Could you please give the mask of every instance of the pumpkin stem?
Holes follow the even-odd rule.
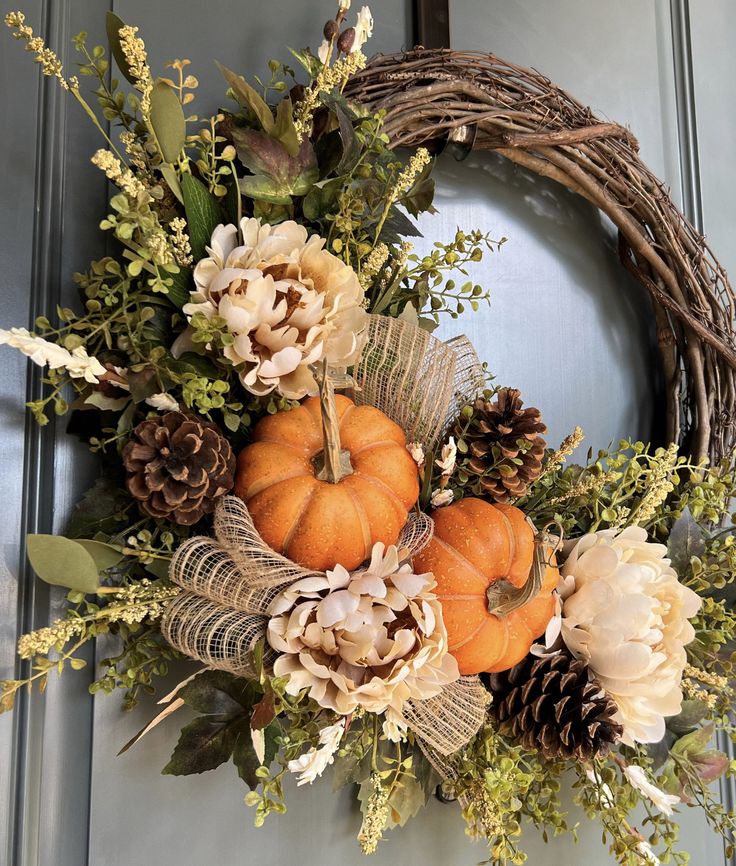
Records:
[[[321,480],[336,484],[346,476],[352,474],[353,470],[348,451],[341,449],[339,426],[339,419],[337,413],[333,383],[329,375],[326,360],[323,360],[321,374],[318,378],[323,435],[323,450],[314,460],[317,472],[316,477]]]
[[[523,587],[517,587],[505,580],[498,581],[488,587],[486,593],[489,612],[501,619],[532,601],[540,592],[544,579],[546,569],[550,562],[550,553],[554,553],[559,548],[560,538],[543,530],[536,534],[533,559],[530,573]]]

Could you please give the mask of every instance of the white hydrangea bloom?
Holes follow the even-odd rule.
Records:
[[[309,236],[305,228],[291,220],[272,227],[253,217],[240,222],[240,236],[236,225],[219,225],[214,231],[208,248],[209,256],[198,263],[194,270],[195,291],[183,309],[188,318],[200,312],[209,318],[217,314],[224,319],[233,340],[223,353],[239,370],[241,382],[252,394],[263,395],[276,390],[288,398],[297,399],[319,391],[309,366],[324,359],[337,368],[346,368],[356,361],[363,343],[368,314],[363,307],[364,292],[353,269],[323,248],[326,240],[316,235]]]
[[[681,680],[686,661],[685,647],[695,636],[689,620],[699,611],[702,601],[697,594],[680,583],[666,555],[666,547],[648,541],[646,531],[639,527],[629,527],[621,531],[605,530],[583,536],[573,547],[562,569],[563,577],[574,579],[574,589],[564,601],[561,626],[563,640],[576,657],[585,659],[596,678],[619,706],[615,718],[624,728],[623,740],[625,744],[659,742],[665,734],[665,718],[679,713],[682,701]]]

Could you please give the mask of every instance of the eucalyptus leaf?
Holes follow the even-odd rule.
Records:
[[[210,241],[212,233],[221,221],[221,212],[218,202],[205,186],[200,181],[189,174],[184,174],[181,179],[181,184],[191,249],[194,260],[200,260],[206,256],[206,247]]]
[[[150,121],[163,158],[168,163],[175,163],[178,159],[184,146],[186,138],[186,122],[184,112],[178,95],[175,89],[163,79],[159,79],[154,83],[151,95]]]
[[[145,570],[159,579],[167,579],[169,575],[170,565],[170,560],[155,559],[151,562],[145,564]]]
[[[77,539],[76,543],[82,546],[92,558],[99,572],[104,571],[117,565],[124,559],[124,555],[120,547],[96,540],[82,539]]]
[[[177,173],[173,166],[167,163],[163,163],[158,167],[163,178],[177,199],[183,204],[184,202],[181,186]]]
[[[94,593],[99,585],[99,571],[94,559],[88,550],[77,541],[61,536],[42,534],[32,534],[27,536],[27,556],[38,577],[48,584],[61,586],[87,594]]]
[[[263,128],[267,133],[271,134],[275,126],[275,122],[271,110],[268,105],[252,86],[247,83],[244,78],[221,64],[216,62],[218,68],[240,104],[250,109],[257,118]]]
[[[130,67],[121,46],[119,34],[119,30],[126,25],[115,13],[108,11],[106,17],[106,30],[110,51],[120,71],[130,84],[134,85],[137,83],[131,72]]]

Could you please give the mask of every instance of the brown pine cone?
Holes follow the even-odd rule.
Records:
[[[504,388],[498,391],[492,403],[479,398],[472,407],[472,415],[459,418],[454,428],[454,436],[465,443],[468,455],[460,461],[460,465],[469,475],[478,477],[472,488],[475,494],[488,497],[498,502],[508,502],[524,495],[530,486],[541,474],[546,443],[542,436],[547,430],[538,409],[532,407],[524,408],[518,389]]]
[[[615,703],[590,676],[587,664],[564,650],[557,654],[540,658],[529,655],[510,670],[490,675],[489,687],[494,699],[489,709],[498,722],[501,730],[530,750],[539,750],[547,757],[588,761],[594,757],[606,755],[613,744],[621,738],[622,727],[612,719],[618,708]]]
[[[215,425],[196,416],[173,410],[157,418],[143,421],[134,429],[122,455],[127,474],[127,487],[143,512],[155,518],[171,520],[182,525],[193,525],[204,515],[212,511],[217,498],[232,489],[234,483],[235,457],[229,443]]]

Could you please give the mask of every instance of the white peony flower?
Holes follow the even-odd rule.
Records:
[[[165,392],[154,394],[145,399],[146,404],[160,411],[178,411],[179,407],[179,403],[169,394]]]
[[[195,291],[183,309],[188,318],[200,312],[209,318],[217,314],[225,320],[233,342],[224,349],[224,355],[238,368],[243,386],[252,393],[262,396],[276,389],[287,398],[298,399],[319,391],[309,366],[325,359],[333,366],[346,368],[356,361],[363,343],[367,314],[363,307],[364,292],[353,269],[323,248],[326,241],[316,235],[308,236],[306,229],[292,220],[273,226],[253,218],[240,220],[240,236],[236,225],[219,225],[214,231],[208,249],[210,256],[198,262],[194,270]]]
[[[456,461],[457,449],[454,437],[450,437],[448,443],[442,447],[440,458],[434,461],[441,471],[443,476],[449,477],[454,471]]]
[[[662,790],[649,780],[644,769],[637,765],[629,765],[624,768],[623,773],[631,786],[652,802],[659,811],[666,816],[672,816],[674,806],[681,802],[679,796],[669,794]]]
[[[372,35],[374,22],[369,6],[363,6],[358,13],[357,20],[355,27],[355,37],[353,45],[351,48],[351,53],[360,50]]]
[[[360,706],[370,712],[386,714],[383,730],[390,739],[398,739],[407,726],[401,713],[405,700],[430,698],[459,677],[456,660],[447,652],[447,636],[438,599],[430,592],[435,585],[432,574],[414,574],[409,564],[400,565],[397,548],[376,543],[368,566],[351,574],[340,565],[324,574],[298,580],[274,600],[267,632],[269,644],[280,654],[274,664],[275,676],[288,676],[287,693],[295,695],[306,687],[315,702],[344,716]]]
[[[320,749],[312,748],[297,759],[289,761],[287,767],[290,772],[299,774],[297,785],[310,784],[323,774],[326,768],[334,762],[334,757],[345,729],[345,718],[337,723],[322,729],[319,734]]]
[[[562,638],[574,655],[587,661],[593,674],[619,707],[615,719],[624,727],[623,742],[627,744],[657,742],[665,735],[665,718],[680,713],[682,700],[681,681],[686,661],[685,647],[694,637],[693,627],[688,621],[700,608],[701,600],[697,594],[680,583],[666,556],[666,547],[648,541],[646,531],[639,527],[630,527],[621,531],[605,530],[583,536],[573,547],[562,569],[563,577],[574,579],[574,591],[564,600],[562,615]]]
[[[438,489],[433,490],[430,502],[432,507],[437,508],[448,505],[454,500],[454,494],[452,490],[448,489]]]
[[[423,465],[425,458],[424,448],[419,442],[410,442],[406,447],[415,463],[420,467]]]
[[[66,369],[72,378],[83,378],[88,382],[94,384],[99,382],[99,376],[103,375],[106,371],[105,367],[94,357],[88,356],[85,348],[81,346],[76,348],[71,352],[57,344],[46,340],[40,337],[31,335],[26,328],[12,328],[8,330],[0,329],[0,345],[8,345],[19,350],[39,366],[47,366],[51,369]]]

